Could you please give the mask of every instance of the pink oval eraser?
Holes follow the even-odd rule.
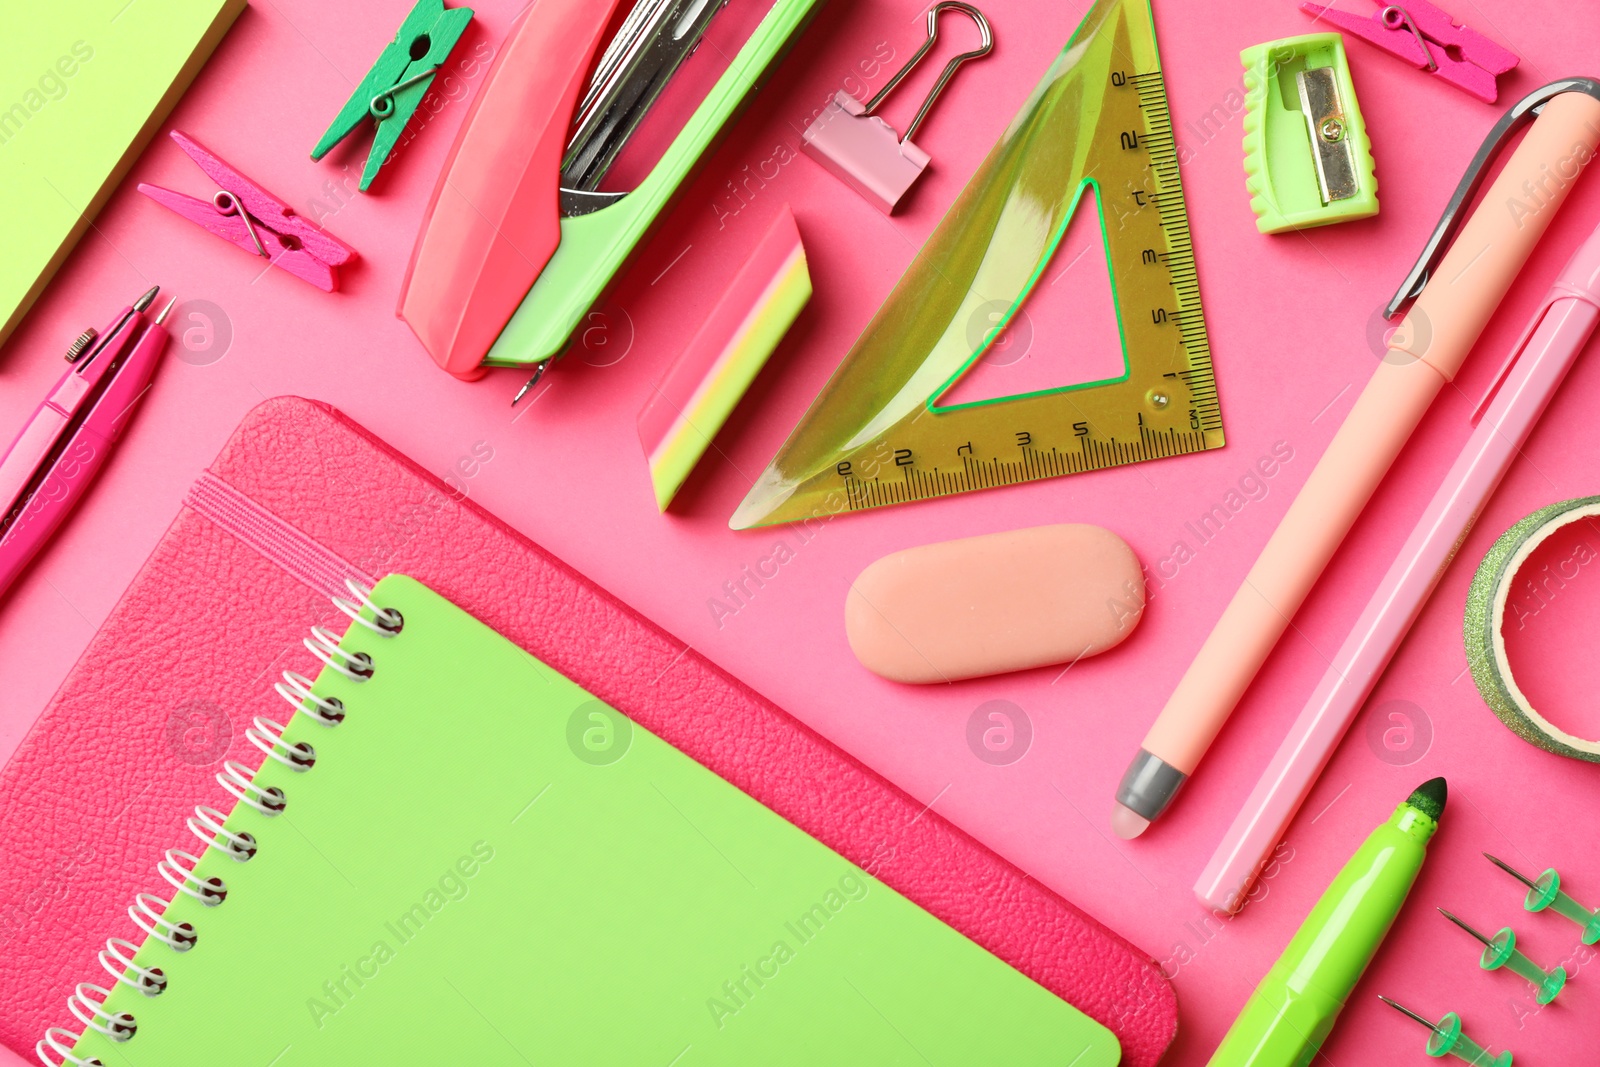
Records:
[[[909,683],[947,682],[1073,661],[1106,651],[1126,639],[1140,620],[1145,602],[1145,584],[1139,561],[1128,544],[1112,531],[1092,525],[1065,524],[1035,527],[916,547],[886,556],[867,567],[853,583],[846,601],[846,631],[852,650],[865,667],[886,679]]]

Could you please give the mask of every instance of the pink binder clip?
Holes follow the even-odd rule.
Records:
[[[138,187],[140,192],[197,225],[324,291],[334,291],[338,283],[333,269],[357,257],[353,249],[296,215],[292,209],[182,132],[174,129],[169,135],[219,187],[211,198],[202,200],[143,182]]]
[[[1473,30],[1456,23],[1452,16],[1424,0],[1410,0],[1405,4],[1387,4],[1367,18],[1311,3],[1301,3],[1301,9],[1315,18],[1369,42],[1404,61],[1429,72],[1485,102],[1494,103],[1498,96],[1497,76],[1516,67],[1519,57]]]
[[[957,70],[965,62],[988,55],[993,49],[992,29],[986,17],[972,5],[954,0],[942,0],[927,13],[928,35],[923,45],[866,105],[841,90],[803,134],[803,148],[829,171],[888,214],[892,214],[905,194],[927,168],[931,157],[910,141]],[[933,48],[937,40],[939,15],[948,9],[965,13],[977,23],[982,36],[979,48],[955,56],[950,60],[902,137],[873,113]]]

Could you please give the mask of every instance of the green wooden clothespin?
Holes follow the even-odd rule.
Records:
[[[419,0],[312,151],[311,158],[319,161],[332,147],[351,134],[369,116],[374,120],[375,132],[359,188],[367,190],[418,107],[432,81],[475,13],[469,8],[446,9],[442,0]]]

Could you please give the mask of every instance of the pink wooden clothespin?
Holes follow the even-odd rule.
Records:
[[[338,287],[334,269],[357,257],[353,249],[295,214],[289,206],[245,177],[198,142],[175,129],[169,135],[219,187],[211,198],[202,200],[142,182],[138,190],[193,223],[325,291],[332,292]]]
[[[1485,102],[1494,103],[1498,96],[1497,76],[1514,68],[1520,62],[1517,56],[1487,38],[1457,22],[1448,13],[1423,0],[1410,0],[1403,4],[1384,4],[1382,0],[1375,0],[1384,6],[1366,18],[1311,2],[1301,4],[1301,9],[1315,18],[1362,39],[1415,66],[1424,69]]]

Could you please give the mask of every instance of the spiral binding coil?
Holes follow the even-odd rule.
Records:
[[[207,907],[213,907],[225,901],[227,893],[226,883],[222,879],[214,877],[204,880],[197,878],[193,872],[199,861],[192,854],[178,850],[167,850],[163,859],[157,863],[158,873],[176,889],[197,900]],[[187,868],[179,863],[180,859],[188,861]]]
[[[89,983],[80,983],[68,1001],[70,1010],[85,1026],[95,1029],[114,1041],[121,1042],[129,1040],[136,1032],[136,1021],[130,1013],[108,1014],[102,1006],[109,995],[108,989]],[[91,992],[97,995],[98,1000],[91,1000],[89,996]]]
[[[336,726],[344,720],[346,713],[342,699],[316,696],[312,691],[311,681],[292,671],[284,671],[283,681],[275,685],[275,691],[282,697],[298,712],[307,715],[326,726]]]
[[[110,990],[91,983],[80,983],[68,999],[68,1008],[85,1029],[76,1034],[62,1027],[49,1027],[35,1050],[45,1067],[105,1067],[100,1059],[79,1057],[74,1051],[84,1031],[93,1030],[118,1043],[134,1039],[138,1024],[132,1012],[108,1013],[104,1007]],[[97,958],[113,982],[132,987],[148,998],[162,995],[170,984],[162,968],[143,966],[134,961],[141,948],[124,939],[110,938]],[[148,936],[180,954],[194,948],[200,935],[193,925],[164,917],[172,902],[149,893],[137,893],[127,915]],[[197,877],[198,857],[188,852],[170,848],[156,865],[158,874],[175,890],[213,908],[224,903],[228,892],[224,879]],[[238,862],[248,862],[260,849],[255,835],[226,828],[227,816],[214,808],[200,804],[186,825],[206,849],[213,849]],[[283,788],[258,786],[250,769],[235,761],[226,761],[216,779],[236,800],[269,817],[284,812],[289,799]],[[317,757],[309,743],[285,744],[283,724],[257,716],[244,734],[265,756],[298,773],[311,769]],[[298,712],[331,729],[344,721],[346,710],[342,700],[314,695],[311,680],[287,670],[274,690]],[[405,623],[400,611],[374,604],[370,590],[349,579],[345,583],[354,599],[332,597],[336,609],[381,637],[398,635]],[[371,678],[375,670],[372,657],[364,653],[351,654],[340,648],[340,637],[317,625],[303,644],[325,665],[357,683]]]
[[[244,803],[266,816],[275,816],[283,812],[287,805],[287,797],[283,790],[277,787],[262,788],[254,784],[250,770],[235,761],[225,761],[224,770],[216,775],[217,781],[239,801]]]
[[[170,903],[152,894],[142,893],[136,895],[135,902],[128,910],[129,918],[149,936],[155,937],[169,945],[175,952],[187,952],[197,943],[198,935],[191,924],[170,922],[164,915]]]
[[[133,961],[138,947],[123,939],[113,938],[108,940],[106,949],[99,952],[99,960],[102,966],[114,980],[138,990],[147,997],[159,996],[165,989],[168,981],[161,968],[143,968]],[[127,976],[130,971],[138,976],[137,980]]]
[[[370,591],[352,579],[346,578],[345,585],[354,597],[354,601],[339,597],[332,598],[333,605],[357,623],[382,636],[392,636],[400,632],[404,624],[403,615],[396,609],[380,607],[372,601]],[[365,612],[371,612],[372,618],[367,618]]]
[[[228,831],[223,825],[227,817],[215,809],[204,805],[196,807],[194,816],[185,821],[191,832],[207,847],[220,851],[239,862],[245,862],[253,858],[258,849],[255,837],[247,832]],[[215,840],[221,836],[228,844],[220,846]]]
[[[283,743],[282,737],[285,727],[275,721],[262,717],[255,717],[245,731],[246,738],[269,757],[292,770],[299,772],[309,769],[315,762],[315,748],[305,742],[299,742],[292,746]]]
[[[303,641],[304,646],[327,666],[354,681],[362,681],[371,676],[373,667],[370,657],[364,653],[350,654],[341,649],[339,636],[321,626],[312,626],[310,636]]]

